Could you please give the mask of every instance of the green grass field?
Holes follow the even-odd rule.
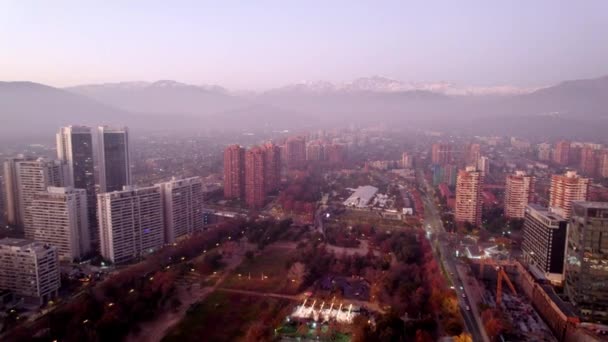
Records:
[[[251,324],[255,322],[263,323],[269,334],[272,334],[274,321],[282,319],[283,312],[292,304],[286,300],[243,295],[223,292],[214,292],[204,301],[193,305],[188,311],[185,318],[181,321],[163,338],[162,342],[217,341],[238,341],[244,338]]]
[[[271,292],[290,294],[294,294],[297,289],[291,285],[291,281],[287,277],[288,270],[286,268],[286,263],[291,253],[290,249],[274,247],[271,246],[266,248],[260,255],[256,255],[252,260],[244,260],[242,264],[219,286],[224,287],[245,290]],[[264,274],[264,279],[261,278]]]

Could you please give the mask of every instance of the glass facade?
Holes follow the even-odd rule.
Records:
[[[574,201],[573,206],[573,215],[569,222],[566,262],[566,281],[565,288],[570,300],[577,306],[583,316],[589,319],[608,321],[608,203],[602,202],[590,202]]]
[[[128,136],[126,132],[121,132],[105,131],[103,134],[103,163],[105,178],[105,192],[119,191],[122,190],[123,186],[130,185],[129,172],[128,140]]]

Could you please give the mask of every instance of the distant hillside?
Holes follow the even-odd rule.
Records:
[[[70,91],[130,112],[145,114],[155,113],[168,114],[181,114],[199,117],[204,117],[217,113],[236,109],[248,106],[248,102],[243,99],[229,95],[226,90],[218,86],[196,86],[167,80],[163,80],[152,83],[142,82],[133,82],[113,83],[94,85],[87,85],[65,88]]]
[[[2,123],[0,127],[0,134],[7,136],[36,135],[54,133],[61,125],[78,124],[121,124],[129,119],[129,115],[125,112],[82,96],[59,89],[31,82],[0,82],[0,115]]]
[[[383,78],[362,79],[340,86],[325,82],[302,83],[244,97],[234,95],[220,86],[194,86],[171,81],[118,83],[75,87],[64,90],[29,82],[0,82],[0,114],[2,118],[0,134],[12,136],[53,132],[61,125],[74,124],[124,124],[143,131],[172,131],[195,132],[207,130],[241,131],[302,129],[351,123],[370,124],[383,122],[393,126],[432,128],[457,133],[538,136],[561,136],[605,139],[608,128],[608,77],[594,79],[569,81],[528,93],[491,95],[485,90],[479,95],[449,95],[441,85],[410,85]],[[423,86],[430,90],[413,89]]]

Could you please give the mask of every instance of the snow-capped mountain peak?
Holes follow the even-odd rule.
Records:
[[[286,92],[291,91],[315,93],[356,92],[372,92],[387,93],[417,91],[426,91],[440,94],[460,96],[489,95],[513,95],[530,93],[539,88],[522,88],[511,86],[474,87],[465,86],[461,86],[454,83],[445,81],[425,83],[423,82],[407,82],[407,83],[390,78],[381,76],[366,77],[358,78],[350,82],[342,83],[337,84],[325,81],[304,81],[273,90],[271,92]]]
[[[361,91],[384,92],[394,92],[405,91],[409,90],[402,82],[392,79],[380,76],[374,76],[370,77],[367,77],[355,79],[354,81],[345,84],[340,87],[344,90],[351,91]]]

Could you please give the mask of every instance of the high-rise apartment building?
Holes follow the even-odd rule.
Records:
[[[286,140],[285,145],[285,163],[288,168],[297,168],[303,166],[306,160],[306,143],[305,138],[301,137],[291,137]]]
[[[280,185],[281,179],[281,155],[279,146],[278,146],[271,142],[268,143],[263,146],[264,151],[266,168],[265,166],[265,170],[266,192],[269,193],[278,190]]]
[[[453,164],[447,164],[445,165],[432,165],[431,169],[433,176],[433,185],[437,186],[442,183],[446,183],[448,186],[452,187],[456,185],[457,178],[459,171],[457,165]]]
[[[574,171],[568,171],[563,175],[553,175],[551,179],[550,196],[549,205],[555,213],[556,212],[566,219],[569,219],[571,214],[571,205],[573,201],[577,201],[586,200],[588,191],[589,179],[581,177]]]
[[[321,161],[325,159],[324,152],[324,145],[319,141],[312,141],[306,144],[306,159],[309,161]]]
[[[504,202],[505,200],[504,208],[505,218],[524,218],[526,207],[533,200],[535,181],[535,177],[528,175],[523,171],[516,171],[514,175],[507,176],[506,181]]]
[[[432,145],[431,158],[432,164],[437,165],[442,165],[450,163],[452,161],[453,157],[452,145],[445,143],[436,143]]]
[[[59,258],[70,262],[84,257],[91,249],[88,220],[87,195],[85,189],[75,189],[71,187],[49,187],[46,192],[42,192],[35,194],[30,208],[33,219],[32,234],[31,238],[36,241],[46,243],[56,247]]]
[[[574,201],[572,205],[572,216],[569,221],[565,268],[565,292],[570,299],[580,312],[585,320],[592,320],[601,319],[605,321],[608,314],[608,252],[608,202],[596,202]]]
[[[82,126],[68,126],[60,129],[56,136],[57,151],[58,159],[66,163],[67,167],[67,174],[65,178],[65,185],[86,190],[89,228],[89,234],[91,241],[97,241],[98,230],[96,222],[96,198],[94,157],[93,152],[93,135],[90,127]]]
[[[203,185],[200,177],[192,177],[184,179],[176,179],[174,178],[167,182],[156,184],[161,190],[163,201],[164,218],[165,222],[165,243],[172,243],[179,238],[190,234],[203,228]]]
[[[0,289],[4,289],[12,291],[16,296],[22,298],[27,303],[42,305],[57,297],[60,286],[60,275],[58,258],[56,248],[43,243],[24,239],[5,238],[0,240]]]
[[[482,205],[482,198],[483,176],[481,172],[474,167],[468,167],[464,170],[461,170],[458,174],[456,184],[455,213],[455,221],[461,223],[468,222],[477,226],[481,225]]]
[[[551,145],[547,143],[542,143],[538,145],[537,154],[537,156],[540,161],[550,161],[551,159]]]
[[[570,145],[571,145],[570,141],[559,141],[558,144],[557,142],[553,151],[553,161],[558,164],[563,166],[568,165],[569,161],[570,153]]]
[[[480,144],[476,143],[472,143],[465,146],[465,165],[475,165],[481,157],[481,149]]]
[[[599,151],[598,156],[598,168],[597,173],[600,177],[604,178],[608,178],[608,150],[604,149],[606,150],[603,150]]]
[[[245,199],[248,206],[252,208],[261,208],[264,204],[266,196],[265,179],[266,169],[264,151],[262,148],[256,146],[248,150],[245,155]]]
[[[121,264],[136,260],[143,255],[157,250],[164,245],[164,220],[161,188],[157,186],[137,188],[131,186],[119,191],[98,194],[98,213],[100,236],[100,251],[102,256],[116,264]]]
[[[20,212],[20,200],[19,198],[20,192],[18,184],[17,169],[17,163],[25,160],[33,161],[33,158],[19,157],[6,159],[3,164],[4,172],[4,201],[5,217],[7,224],[18,226],[22,226],[23,224]]]
[[[235,199],[244,198],[245,190],[245,151],[240,145],[230,145],[224,151],[224,197]]]
[[[32,210],[30,208],[35,195],[40,192],[45,192],[49,186],[62,186],[64,183],[64,175],[66,172],[66,165],[58,161],[39,158],[35,160],[27,160],[19,161],[14,164],[16,177],[17,189],[15,196],[17,200],[17,212],[19,217],[19,221],[22,222],[26,239],[34,239]]]
[[[405,152],[403,153],[402,154],[401,167],[404,168],[411,168],[413,165],[413,159],[412,157],[409,153]]]
[[[597,150],[596,150],[590,146],[585,146],[581,148],[579,168],[582,174],[592,177],[595,176],[597,169]]]
[[[489,158],[485,156],[482,156],[478,158],[477,163],[477,169],[483,173],[481,174],[485,177],[489,175],[490,171],[490,162]]]
[[[525,209],[525,217],[523,231],[522,251],[524,260],[542,271],[549,280],[555,283],[561,283],[563,279],[564,259],[567,236],[567,220],[556,214],[551,212],[547,209],[535,204],[530,204]]]
[[[122,190],[124,186],[131,185],[130,157],[129,146],[129,136],[127,128],[113,128],[105,126],[101,126],[97,128],[96,144],[97,146],[97,155],[99,182],[99,188],[101,193]]]

